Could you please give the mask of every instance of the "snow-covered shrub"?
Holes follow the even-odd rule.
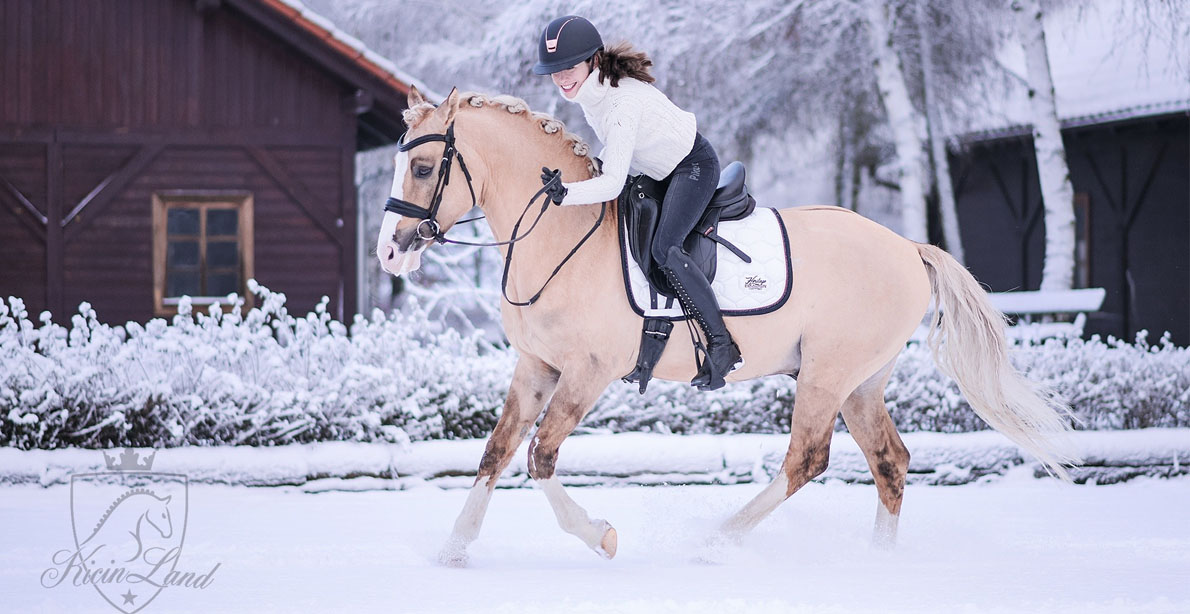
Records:
[[[1083,429],[1115,429],[1190,426],[1190,349],[1174,346],[1167,336],[1151,346],[1141,332],[1133,345],[1116,339],[1049,339],[1041,342],[1019,341],[1013,350],[1013,361],[1029,378],[1048,387],[1072,405]],[[733,384],[717,392],[701,393],[682,383],[654,382],[645,396],[636,395],[635,387],[613,385],[584,421],[584,428],[591,431],[644,430],[687,433],[788,432],[797,384],[788,378],[776,377]],[[927,347],[912,343],[901,353],[885,393],[886,404],[899,431],[967,432],[989,428],[972,410],[953,381],[939,373]]]
[[[687,384],[654,380],[645,395],[640,395],[636,385],[612,384],[580,426],[586,432],[650,431],[685,434],[704,433],[758,433],[789,432],[795,385],[790,377],[770,377],[734,384],[713,392],[701,392]]]
[[[100,322],[90,304],[82,304],[67,330],[42,313],[36,326],[19,298],[0,303],[0,445],[24,448],[209,445],[269,445],[326,440],[389,441],[486,436],[496,422],[512,373],[516,352],[484,341],[480,332],[465,336],[433,319],[414,303],[389,315],[357,316],[349,327],[330,318],[325,301],[301,318],[287,313],[284,295],[253,284],[260,306],[243,314],[241,300],[231,312],[194,313],[184,300],[176,317],[114,327]],[[1190,426],[1190,349],[1175,347],[1166,337],[1151,345],[1142,334],[1135,342],[1065,339],[1017,345],[1012,356],[1022,370],[1072,403],[1084,429]],[[636,387],[615,382],[601,398],[579,429],[599,432],[644,431],[687,433],[788,432],[797,383],[786,377],[770,377],[702,394],[685,384],[654,381],[647,395],[637,395]],[[886,393],[889,410],[899,430],[958,432],[988,428],[972,412],[954,384],[937,371],[926,347],[911,345],[901,354]]]
[[[357,316],[350,329],[329,317],[325,300],[304,318],[287,313],[284,295],[253,284],[262,306],[242,314],[242,301],[227,315],[213,307],[209,314],[193,313],[185,299],[171,322],[161,319],[115,327],[100,323],[90,305],[82,303],[69,331],[43,316],[40,328],[31,323],[20,298],[0,304],[0,444],[24,448],[208,445],[264,445],[325,440],[400,441],[407,439],[479,437],[491,430],[512,370],[508,351],[485,344],[478,334],[466,337],[427,320],[415,304],[402,313]]]
[[[1063,345],[1054,343],[1022,353],[1019,364],[1040,380],[1050,384],[1073,405],[1089,429],[1125,429],[1190,425],[1190,348],[1179,348],[1172,344],[1168,335],[1163,335],[1155,345],[1148,342],[1147,332],[1141,331],[1133,344],[1114,339],[1107,341],[1073,339]]]
[[[1147,343],[1147,333],[1141,331],[1134,344],[1111,338],[1104,342],[1097,335],[1089,340],[1077,338],[1048,339],[1041,342],[1017,342],[1012,355],[1015,364],[1032,380],[1047,386],[1071,404],[1084,429],[1115,429],[1190,426],[1190,349],[1177,347],[1164,335],[1156,346]],[[902,353],[886,392],[889,409],[899,429],[906,431],[921,430],[953,432],[987,429],[986,425],[974,414],[954,383],[937,372],[927,348],[914,345]]]

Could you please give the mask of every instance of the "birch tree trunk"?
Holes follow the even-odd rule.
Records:
[[[961,263],[965,262],[954,192],[950,176],[949,164],[944,139],[944,131],[933,87],[934,71],[931,29],[933,24],[926,19],[926,0],[914,0],[917,20],[922,68],[924,101],[933,166],[934,181],[937,188],[944,238],[947,249],[955,259]]]
[[[857,172],[854,139],[849,129],[847,116],[842,114],[838,131],[839,147],[836,169],[836,204],[850,210],[856,210]]]
[[[1075,223],[1072,186],[1057,115],[1054,90],[1048,58],[1043,23],[1043,12],[1038,0],[1010,0],[1012,10],[1016,13],[1019,31],[1025,51],[1035,153],[1044,208],[1045,250],[1041,289],[1048,290],[1071,289],[1073,282],[1075,239]]]
[[[877,85],[894,137],[894,145],[900,168],[900,196],[902,207],[902,235],[913,241],[927,242],[927,222],[922,165],[924,121],[912,104],[901,63],[893,44],[888,5],[885,0],[866,0],[866,16],[870,43],[873,53]]]

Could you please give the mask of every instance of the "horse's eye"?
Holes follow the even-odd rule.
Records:
[[[419,165],[414,168],[414,176],[417,178],[422,179],[426,178],[430,176],[433,170],[432,166],[425,166]]]

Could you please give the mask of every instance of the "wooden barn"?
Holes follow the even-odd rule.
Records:
[[[1086,332],[1131,340],[1138,330],[1149,330],[1151,342],[1167,330],[1178,345],[1190,345],[1190,113],[1179,112],[1131,117],[1119,113],[1112,121],[1067,124],[1062,133],[1075,194],[1076,232],[1075,287],[1102,287],[1108,292],[1100,312],[1088,315]],[[994,291],[1035,290],[1040,287],[1045,235],[1039,183],[1031,137],[1027,128],[982,135],[969,141],[951,162],[962,238],[968,268]]]
[[[1170,40],[1149,33],[1143,14],[1119,8],[1116,3],[1096,0],[1085,5],[1061,8],[1047,14],[1045,25],[1058,112],[1073,189],[1076,221],[1075,287],[1104,287],[1107,296],[1100,312],[1088,315],[1085,332],[1131,340],[1139,330],[1148,330],[1151,343],[1167,330],[1178,345],[1190,345],[1190,82]],[[989,100],[990,108],[962,131],[950,158],[966,264],[978,279],[996,291],[1039,289],[1045,246],[1044,216],[1031,133],[1029,108],[1023,87],[1001,90],[1004,100]],[[1023,57],[1004,56],[1000,63],[1024,75]]]
[[[215,302],[230,292],[245,294],[248,278],[287,295],[290,311],[305,313],[324,295],[330,296],[332,313],[341,319],[354,313],[360,254],[354,177],[356,152],[394,142],[404,130],[401,116],[411,79],[295,0],[0,0],[0,177],[0,297],[22,296],[32,314],[48,308],[59,322],[85,300],[108,322],[141,321],[175,312],[178,296],[202,297],[195,304]]]

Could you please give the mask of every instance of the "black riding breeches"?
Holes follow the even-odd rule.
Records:
[[[680,246],[701,218],[717,187],[720,174],[720,164],[716,153],[708,141],[700,134],[696,134],[692,150],[675,168],[667,178],[668,186],[660,210],[660,217],[652,245],[652,257],[657,266],[665,266],[670,246]]]

